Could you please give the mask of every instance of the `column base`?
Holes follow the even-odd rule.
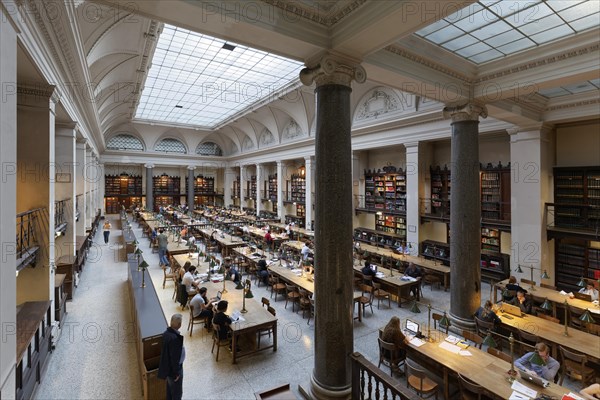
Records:
[[[348,400],[352,398],[352,387],[342,388],[335,390],[327,389],[323,387],[315,381],[314,376],[311,375],[310,385],[307,389],[303,385],[299,385],[299,391],[306,400],[317,400],[340,399],[348,399]]]
[[[451,326],[460,330],[464,330],[475,331],[476,327],[474,319],[466,319],[459,317],[455,315],[451,312],[450,311],[448,316],[450,320],[451,324]]]

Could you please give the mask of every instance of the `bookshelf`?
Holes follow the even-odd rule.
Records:
[[[392,166],[387,166],[380,170],[365,170],[365,208],[368,210],[380,211],[389,213],[405,215],[406,211],[406,174],[402,170]]]
[[[268,199],[272,201],[275,205],[274,204],[274,209],[276,208],[277,198],[278,194],[277,193],[278,188],[277,185],[277,174],[273,175],[269,175],[268,178],[268,189],[267,191],[268,195]]]
[[[238,198],[240,198],[241,194],[240,192],[241,187],[241,183],[240,178],[238,175],[234,181],[233,180],[232,197],[233,199]]]
[[[491,228],[483,227],[481,230],[481,249],[487,251],[496,253],[500,254],[500,230]]]
[[[376,214],[375,226],[377,231],[381,231],[387,233],[391,233],[397,235],[401,237],[405,240],[406,236],[406,218],[402,216],[389,215],[383,214],[382,215]]]
[[[591,280],[596,280],[600,279],[600,242],[589,241],[581,239],[571,238],[564,238],[558,240],[556,248],[556,284],[557,288],[568,292],[573,291],[577,291],[581,288],[577,285],[582,277]]]
[[[119,213],[122,205],[126,208],[137,204],[141,205],[142,201],[142,177],[123,174],[124,175],[105,175],[105,204],[106,214]]]
[[[481,166],[480,171],[481,207],[481,215],[483,220],[510,221],[511,216],[510,179],[511,179],[510,162],[507,166],[503,166],[500,162],[496,167],[489,163],[485,167]]]
[[[249,195],[249,199],[257,200],[256,199],[257,182],[256,175],[252,175],[250,181],[247,182],[247,192]]]
[[[156,212],[161,206],[164,207],[171,205],[176,206],[180,204],[180,177],[176,176],[170,176],[163,174],[162,176],[153,176],[153,185],[154,207]]]
[[[305,205],[303,204],[298,204],[297,202],[296,207],[296,216],[304,218],[305,216]]]
[[[446,164],[443,169],[438,166],[434,168],[430,166],[431,186],[431,214],[440,217],[449,217],[450,213],[451,176],[450,170],[449,170]]]
[[[304,204],[305,202],[305,177],[297,174],[292,174],[289,183],[290,187],[289,191],[291,196],[290,198],[292,202]]]
[[[600,167],[590,167],[575,168],[567,167],[558,167],[554,168],[554,192],[555,214],[555,226],[565,228],[595,230],[600,227]]]
[[[406,242],[405,236],[397,235],[393,233],[383,232],[382,231],[365,228],[355,228],[354,231],[354,240],[365,243],[375,246],[393,249],[398,248],[400,245],[404,246]]]

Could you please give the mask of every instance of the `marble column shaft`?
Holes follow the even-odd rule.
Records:
[[[261,211],[262,211],[262,198],[261,194],[263,186],[263,168],[261,164],[257,164],[256,167],[256,193],[255,204],[256,216],[258,217],[259,216]]]
[[[312,226],[313,216],[313,166],[314,168],[312,157],[308,156],[310,157],[305,157],[305,228],[311,230],[315,227]]]
[[[150,212],[154,212],[153,183],[153,169],[154,165],[150,164],[145,164],[146,172],[146,209]]]
[[[284,200],[284,190],[283,167],[283,161],[277,161],[277,212],[278,218],[280,222],[285,223],[285,212],[283,200]]]
[[[188,176],[186,192],[187,194],[187,205],[189,208],[190,212],[193,212],[195,206],[194,201],[195,196],[194,195],[195,178],[194,173],[195,167],[189,166],[188,169]]]

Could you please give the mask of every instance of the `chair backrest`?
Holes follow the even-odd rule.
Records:
[[[373,278],[373,276],[372,275],[368,275],[362,274],[362,276],[363,282],[371,284],[370,283],[372,282]]]
[[[380,338],[378,338],[380,360],[384,360],[388,361],[392,364],[397,364],[401,357],[400,354],[399,349],[397,349],[394,343],[384,341]]]
[[[270,300],[264,297],[262,297],[261,301],[263,306],[266,307],[268,307],[270,304]]]
[[[489,331],[493,330],[494,326],[493,322],[490,322],[484,321],[475,316],[474,318],[475,320],[476,325],[477,333],[479,336],[486,336]]]
[[[477,399],[481,400],[482,394],[486,391],[483,387],[473,382],[458,374],[459,382],[459,387],[461,395],[465,398],[472,398],[467,395],[471,394],[475,394]]]
[[[556,323],[560,323],[560,321],[559,319],[546,314],[538,314],[537,316],[543,319],[545,319]]]
[[[562,346],[559,345],[559,348],[563,364],[568,364],[572,367],[576,365],[583,367],[587,360],[587,356],[583,354],[574,352],[566,349]]]
[[[482,348],[483,340],[480,336],[473,332],[465,330],[462,330],[462,335],[465,339],[475,343],[475,347],[477,347],[480,349]]]
[[[448,334],[450,324],[448,320],[448,325],[443,325],[439,322],[443,317],[443,315],[436,313],[432,313],[431,316],[434,322],[434,329],[438,329],[438,324],[441,331],[445,331],[446,334]]]
[[[193,318],[194,313],[194,311],[193,313],[194,308],[193,304],[190,303],[189,305],[190,313],[190,320],[193,320],[194,316]]]
[[[587,325],[587,329],[588,333],[598,336],[600,336],[600,325],[596,324],[588,323]]]
[[[507,354],[495,348],[489,347],[488,346],[487,352],[490,354],[494,355],[494,356],[499,358],[510,363],[512,361],[510,355]]]
[[[539,336],[530,333],[526,331],[520,330],[518,330],[518,332],[519,340],[528,344],[534,345],[540,341]]]
[[[373,294],[373,287],[365,284],[364,284],[360,287],[364,295],[364,293],[368,293],[368,297],[372,298]]]
[[[288,293],[291,292],[297,292],[298,290],[298,289],[295,285],[291,285],[286,283],[285,285]]]
[[[557,287],[553,285],[542,283],[540,283],[540,287],[549,289],[553,290],[557,290]]]
[[[411,363],[411,362],[408,358],[405,363],[407,374],[407,380],[409,376],[414,376],[419,379],[420,386],[419,386],[418,390],[421,391],[423,390],[423,382],[424,380],[427,376],[426,371]]]
[[[276,316],[276,311],[272,306],[268,306],[267,308],[268,312],[269,312],[274,316]]]

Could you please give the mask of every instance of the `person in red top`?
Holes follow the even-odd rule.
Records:
[[[270,230],[268,230],[264,237],[267,251],[271,251],[272,249],[273,242],[273,238],[270,232]]]

